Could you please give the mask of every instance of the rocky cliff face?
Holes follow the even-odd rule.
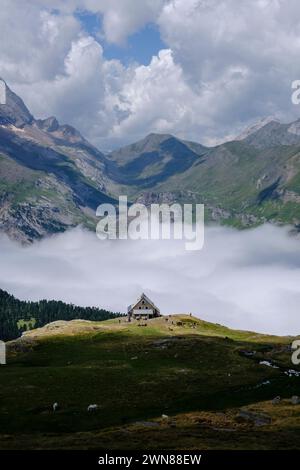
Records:
[[[95,209],[102,202],[115,202],[106,189],[107,178],[105,169],[106,163],[104,155],[85,140],[77,130],[67,125],[60,125],[55,117],[37,121],[31,114],[21,99],[7,87],[6,92],[7,101],[5,105],[0,105],[0,230],[5,232],[11,237],[23,242],[29,242],[49,234],[59,232],[80,224],[90,226],[95,225]]]
[[[6,103],[0,105],[0,124],[4,125],[8,125],[10,124],[20,128],[27,124],[31,124],[34,119],[25,105],[21,98],[11,91],[9,87],[5,83],[6,95]]]

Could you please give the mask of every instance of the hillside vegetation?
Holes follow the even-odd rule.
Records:
[[[0,339],[6,341],[16,338],[29,329],[40,327],[48,323],[58,320],[69,320],[78,318],[83,319],[101,321],[121,315],[106,310],[93,307],[79,307],[72,304],[67,304],[61,301],[54,301],[43,300],[35,302],[31,301],[22,301],[15,298],[15,297],[0,289]]]
[[[104,449],[111,448],[134,449],[148,448],[187,449],[234,448],[298,448],[300,440],[300,405],[291,405],[290,397],[299,393],[300,377],[287,371],[292,367],[290,346],[292,338],[283,338],[233,330],[186,315],[174,315],[148,321],[145,327],[136,322],[127,323],[125,317],[101,322],[89,322],[85,321],[57,322],[27,333],[21,338],[8,344],[8,365],[1,368],[0,383],[1,396],[0,409],[0,449],[24,448],[75,448]],[[272,405],[271,401],[277,394],[283,398],[278,405]],[[98,409],[92,413],[87,411],[88,404],[98,404]],[[268,361],[277,368],[260,364],[261,360]],[[51,406],[56,401],[60,408],[54,413]]]

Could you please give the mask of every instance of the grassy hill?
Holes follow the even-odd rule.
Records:
[[[174,199],[184,202],[190,201],[205,203],[207,211],[208,218],[239,227],[258,225],[267,221],[297,226],[300,220],[299,191],[299,145],[280,146],[260,149],[242,142],[229,142],[212,149],[199,161],[195,163],[183,173],[173,175],[167,180],[157,185],[152,191],[159,193],[174,192]],[[175,194],[180,190],[181,194]]]
[[[82,319],[96,321],[101,321],[117,317],[122,314],[116,313],[95,307],[81,307],[55,300],[23,301],[16,298],[4,290],[0,289],[0,339],[4,341],[12,340],[20,336],[23,332],[34,328],[38,328],[55,321],[60,320]]]
[[[298,230],[300,215],[299,175],[300,161],[300,145],[299,136],[287,131],[287,126],[275,123],[275,129],[267,125],[246,139],[228,142],[211,148],[207,148],[179,140],[171,136],[151,134],[141,141],[114,152],[107,157],[112,161],[110,177],[116,181],[117,185],[111,188],[113,194],[128,194],[130,199],[148,204],[160,202],[204,203],[206,208],[206,220],[219,222],[239,228],[244,228],[259,225],[267,221],[278,224],[291,224]]]
[[[137,322],[127,323],[124,318],[98,322],[76,320],[69,322],[57,322],[27,333],[21,338],[8,344],[8,365],[1,367],[0,384],[0,449],[33,448],[79,448],[100,449],[113,448],[134,449],[151,448],[188,449],[233,448],[298,448],[300,440],[300,405],[292,405],[289,401],[292,395],[299,393],[300,377],[287,375],[286,371],[292,367],[290,347],[292,338],[261,335],[256,333],[232,330],[185,315],[175,315],[148,321],[147,326],[140,326]],[[270,400],[278,395],[284,398],[278,405],[272,405]],[[89,404],[99,404],[97,412],[86,411]],[[258,363],[263,360],[270,361],[277,369]],[[51,406],[55,402],[59,402],[59,410],[54,413]]]

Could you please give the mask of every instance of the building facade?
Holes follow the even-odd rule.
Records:
[[[131,321],[131,319],[141,320],[145,320],[161,316],[159,308],[143,293],[135,303],[129,306],[127,310],[128,316],[128,320]]]

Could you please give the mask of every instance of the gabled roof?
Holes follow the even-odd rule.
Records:
[[[156,310],[160,313],[160,311],[158,307],[143,293],[142,293],[140,297],[136,300],[136,302],[130,305],[127,310],[128,312],[136,306],[141,300],[145,300],[148,303]]]

